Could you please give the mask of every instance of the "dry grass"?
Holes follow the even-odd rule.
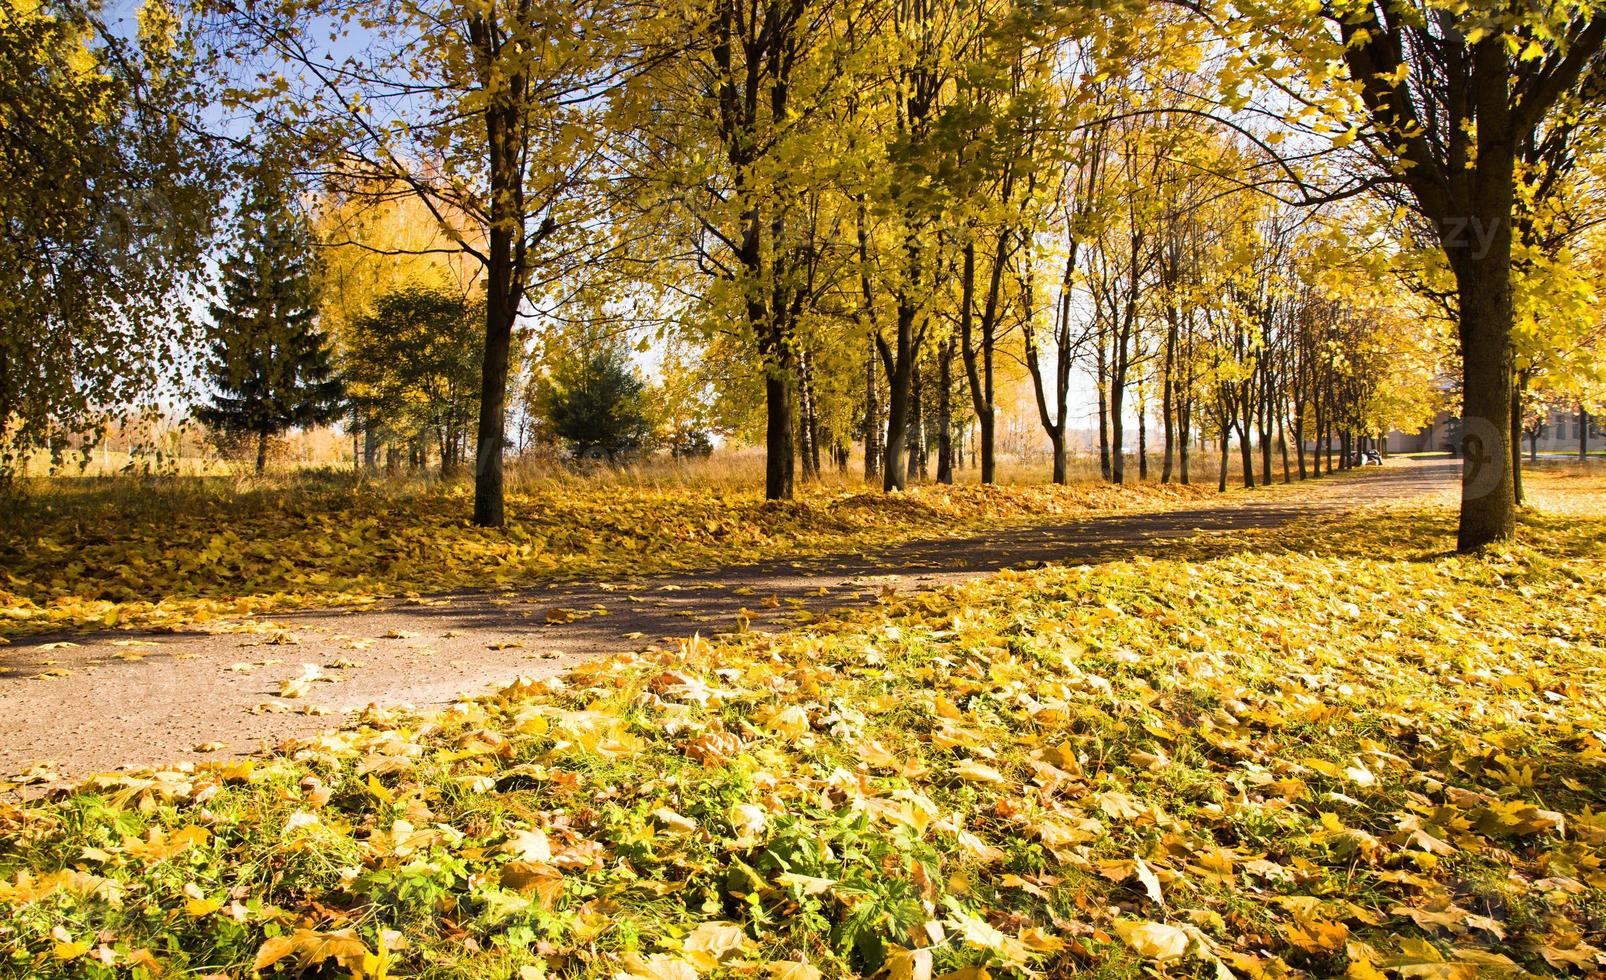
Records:
[[[1606,513],[1606,460],[1594,462],[1549,462],[1524,470],[1524,488],[1527,501],[1530,505],[1553,514],[1583,516]]]
[[[1298,976],[1438,977],[1599,975],[1606,962],[1606,788],[1603,780],[1606,530],[1602,475],[1534,474],[1534,492],[1595,517],[1528,509],[1518,544],[1473,557],[1452,556],[1454,509],[1412,506],[1173,543],[1144,559],[1001,573],[778,634],[748,632],[584,664],[559,682],[525,683],[431,716],[375,708],[354,728],[293,744],[263,759],[189,764],[154,774],[110,774],[55,799],[0,809],[0,974],[45,977],[132,975],[396,976],[489,980],[512,976],[662,978]]]
[[[921,537],[947,537],[1033,521],[1123,510],[1164,508],[1213,494],[1204,487],[1115,487],[1105,484],[920,487],[892,497],[851,482],[808,483],[793,502],[766,502],[739,462],[712,461],[670,468],[610,471],[590,478],[567,472],[526,471],[510,482],[505,529],[471,526],[472,489],[465,481],[365,481],[343,472],[264,477],[39,480],[11,514],[11,533],[0,539],[0,634],[131,625],[187,628],[206,618],[289,608],[358,603],[407,592],[522,586],[558,578],[599,578],[740,564],[766,558],[880,549]]]

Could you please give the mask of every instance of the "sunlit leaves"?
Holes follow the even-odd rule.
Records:
[[[492,533],[463,524],[463,488],[388,493],[371,487],[267,491],[268,499],[212,500],[202,495],[179,505],[179,512],[85,499],[35,523],[30,537],[0,538],[0,558],[9,577],[0,579],[0,633],[67,627],[200,624],[246,613],[303,606],[369,602],[381,595],[530,583],[538,579],[608,576],[734,564],[772,555],[834,552],[849,542],[862,550],[920,536],[957,533],[1041,518],[1198,499],[1200,488],[1012,487],[922,488],[901,507],[871,506],[875,496],[820,486],[786,509],[765,508],[753,490],[612,486],[564,482],[511,493],[508,528]],[[559,626],[592,616],[596,611],[553,607],[539,612],[545,621]]]
[[[0,264],[7,270],[0,296],[0,477],[11,474],[41,448],[59,463],[73,436],[98,436],[113,414],[137,413],[162,393],[170,397],[183,391],[174,366],[178,347],[195,339],[195,324],[178,298],[198,282],[199,250],[208,232],[217,190],[211,149],[194,135],[199,79],[175,11],[159,1],[140,5],[136,41],[123,27],[108,28],[99,7],[7,1],[0,11],[0,70],[6,95],[0,118],[0,211],[7,231],[0,243]]]
[[[174,949],[216,949],[214,962],[284,971],[326,963],[365,976],[427,969],[521,974],[520,936],[542,934],[541,968],[555,975],[636,977],[999,976],[1073,966],[1270,976],[1296,970],[1404,977],[1504,969],[1599,970],[1602,938],[1582,913],[1605,886],[1606,805],[1593,775],[1606,758],[1606,703],[1588,680],[1602,663],[1599,516],[1531,525],[1537,545],[1479,559],[1444,558],[1445,516],[1416,510],[1175,545],[1179,553],[1121,563],[1009,573],[782,636],[748,634],[582,664],[561,680],[527,682],[429,718],[375,709],[358,728],[301,743],[253,767],[200,762],[183,773],[101,777],[90,794],[0,814],[14,847],[0,863],[0,892],[36,973],[95,954],[115,963],[195,964]],[[267,861],[283,881],[237,891]],[[136,917],[129,896],[166,914]]]

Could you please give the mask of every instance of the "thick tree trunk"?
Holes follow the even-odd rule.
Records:
[[[501,527],[504,523],[504,479],[503,456],[507,379],[513,323],[517,312],[510,297],[511,241],[507,232],[492,229],[491,256],[487,279],[487,322],[485,347],[482,365],[475,474],[474,524],[483,527]]]
[[[889,491],[906,489],[908,483],[907,444],[910,423],[913,362],[912,322],[914,314],[912,305],[900,303],[896,353],[881,343],[882,364],[888,378],[888,414],[882,466],[883,490]]]
[[[991,412],[984,418],[978,419],[977,462],[979,482],[984,485],[994,484],[996,477],[996,445],[995,418]]]
[[[1463,467],[1458,550],[1464,554],[1513,536],[1515,529],[1515,499],[1509,442],[1513,391],[1511,341],[1513,314],[1510,281],[1510,235],[1507,217],[1492,233],[1495,238],[1504,239],[1503,260],[1465,261],[1466,273],[1458,275],[1463,378],[1462,447]]]
[[[515,229],[522,236],[523,222],[522,205],[516,202],[522,181],[513,145],[516,138],[514,123],[506,107],[493,106],[484,111],[489,145],[490,220],[486,257],[486,333],[481,376],[481,391],[476,441],[474,523],[482,527],[504,526],[504,459],[507,381],[512,334],[523,290],[515,257]],[[490,43],[481,35],[476,43]]]
[[[889,387],[889,406],[882,469],[884,491],[904,490],[908,482],[906,440],[909,421],[909,403],[908,398],[909,378],[906,372],[894,372]]]
[[[264,473],[266,461],[269,434],[264,430],[257,433],[255,468],[256,474],[260,475]]]
[[[488,279],[487,332],[482,371],[475,472],[474,524],[483,527],[501,527],[504,523],[504,475],[503,456],[507,377],[513,323],[516,312],[509,303],[506,271],[498,274],[495,268],[503,263],[493,263]],[[493,239],[499,236],[493,231]]]
[[[1123,484],[1125,473],[1124,442],[1124,386],[1118,383],[1112,383],[1110,393],[1110,481],[1116,484]]]
[[[372,419],[365,419],[362,432],[363,454],[362,464],[365,471],[372,472],[377,468],[380,443],[378,436],[378,429]]]
[[[795,491],[794,432],[795,397],[789,367],[782,359],[766,373],[766,500],[792,499]]]

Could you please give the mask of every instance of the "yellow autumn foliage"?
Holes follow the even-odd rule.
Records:
[[[35,976],[77,976],[88,966],[286,975],[336,964],[352,976],[684,977],[1003,977],[1078,973],[1276,976],[1597,975],[1606,965],[1606,695],[1606,527],[1598,477],[1538,478],[1537,490],[1557,508],[1526,515],[1522,543],[1478,557],[1454,557],[1451,509],[1398,508],[1157,545],[1149,558],[1004,573],[776,634],[749,632],[583,663],[561,679],[525,682],[434,715],[371,708],[356,727],[292,744],[256,762],[200,762],[162,773],[104,775],[75,793],[0,810],[0,892],[8,968]]]
[[[556,579],[617,577],[745,563],[764,558],[872,550],[915,538],[971,533],[994,527],[1104,512],[1153,508],[1202,498],[1200,487],[1020,486],[924,486],[894,498],[829,486],[810,487],[795,502],[767,503],[753,490],[702,486],[627,486],[574,481],[509,493],[506,529],[475,528],[467,519],[467,486],[391,491],[364,485],[183,496],[134,508],[118,498],[50,501],[0,541],[0,636],[72,628],[193,626],[223,615],[362,602],[405,593],[528,586]]]

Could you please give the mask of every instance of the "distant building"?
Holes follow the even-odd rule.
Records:
[[[1429,424],[1417,432],[1408,434],[1398,431],[1390,431],[1386,437],[1386,449],[1392,453],[1405,453],[1447,451],[1451,448],[1451,440],[1459,431],[1459,420],[1441,410]]]
[[[1460,435],[1460,419],[1441,411],[1427,426],[1415,433],[1390,432],[1387,437],[1387,449],[1394,453],[1452,451],[1458,446]],[[1523,447],[1525,452],[1535,449],[1540,452],[1577,452],[1580,446],[1581,422],[1579,411],[1553,410],[1540,427],[1535,440],[1524,434]],[[1606,431],[1602,427],[1602,419],[1588,415],[1582,422],[1588,426],[1589,449],[1606,448]]]

